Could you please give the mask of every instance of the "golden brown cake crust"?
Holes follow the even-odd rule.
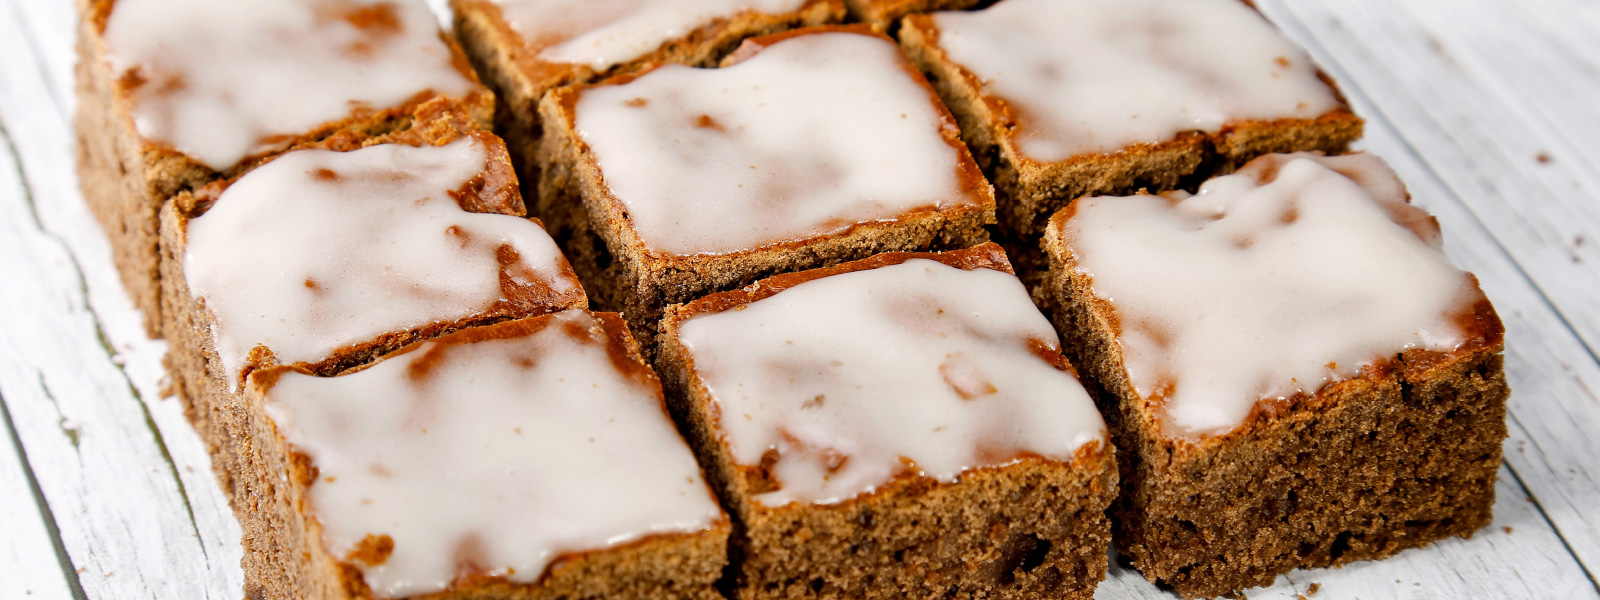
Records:
[[[360,108],[347,117],[288,138],[282,150],[253,155],[220,173],[162,144],[143,139],[136,131],[124,85],[110,70],[102,35],[115,0],[95,0],[86,4],[80,23],[76,72],[78,105],[74,118],[80,183],[86,202],[112,242],[113,258],[125,287],[144,314],[147,333],[152,337],[160,336],[161,314],[158,249],[159,214],[162,204],[181,191],[195,189],[209,182],[235,177],[287,151],[314,145],[336,135],[378,136],[406,129],[444,110],[466,114],[478,129],[487,130],[493,124],[494,97],[485,87],[459,98],[422,93],[397,106],[379,110]],[[457,68],[474,83],[478,80],[455,41],[441,35],[455,58]]]
[[[1092,292],[1089,277],[1076,271],[1074,256],[1060,234],[1071,208],[1053,218],[1044,242],[1050,265],[1045,291],[1070,360],[1082,370],[1115,439],[1123,489],[1112,511],[1118,548],[1151,580],[1168,584],[1185,597],[1211,597],[1265,584],[1293,568],[1313,568],[1376,559],[1452,536],[1468,536],[1489,523],[1505,425],[1505,404],[1509,391],[1503,370],[1502,326],[1482,294],[1461,314],[1473,339],[1454,352],[1407,351],[1362,372],[1360,377],[1327,385],[1312,395],[1258,403],[1243,426],[1225,435],[1196,440],[1172,436],[1163,430],[1161,406],[1134,393],[1123,365],[1114,310]]]
[[[993,192],[951,128],[940,128],[948,143],[957,149],[962,195],[977,200],[940,210],[931,207],[910,212],[893,221],[861,223],[844,232],[720,255],[673,255],[651,250],[641,241],[628,219],[626,209],[610,192],[588,146],[579,138],[575,126],[575,105],[586,86],[574,86],[552,90],[539,105],[545,132],[539,150],[540,175],[538,200],[531,211],[544,221],[571,261],[596,307],[624,312],[651,356],[656,327],[665,305],[684,302],[708,293],[737,288],[774,274],[834,265],[884,252],[960,249],[988,241],[986,226],[995,222]],[[758,48],[784,37],[822,31],[845,31],[877,36],[864,27],[824,26],[748,40],[750,47]],[[648,70],[600,84],[624,83]],[[929,101],[938,107],[937,97],[930,92]],[[921,82],[921,76],[908,68],[907,72]],[[747,56],[737,53],[730,61]],[[940,107],[946,119],[954,119]]]
[[[1014,142],[1011,134],[1018,120],[1004,98],[983,92],[982,79],[950,59],[939,44],[939,30],[931,15],[907,16],[898,36],[907,55],[923,71],[960,121],[963,137],[994,184],[1000,201],[999,221],[1004,235],[1034,240],[1045,229],[1047,217],[1080,196],[1125,195],[1144,189],[1155,192],[1172,190],[1232,171],[1261,154],[1304,151],[1344,152],[1362,133],[1363,121],[1343,105],[1315,119],[1228,122],[1218,133],[1184,132],[1163,143],[1134,145],[1112,154],[1085,154],[1058,161],[1041,162],[1027,157]],[[1338,94],[1333,82],[1319,71],[1319,76]]]
[[[667,308],[656,363],[674,413],[725,507],[734,513],[737,524],[732,545],[737,597],[747,600],[770,598],[898,598],[907,597],[1090,598],[1105,570],[1110,526],[1104,512],[1116,494],[1117,476],[1111,447],[1095,442],[1081,448],[1069,463],[1028,456],[1005,466],[973,469],[951,484],[924,477],[900,477],[865,496],[826,506],[797,503],[775,508],[762,506],[751,499],[767,478],[762,467],[735,463],[718,425],[719,411],[695,372],[694,359],[677,339],[681,323],[697,313],[727,311],[822,277],[926,259],[965,269],[984,268],[1010,272],[1002,250],[992,243],[969,249],[944,253],[890,253],[833,267],[771,277],[741,290],[725,292]]]
[[[527,183],[530,197],[539,178],[537,153],[543,131],[538,110],[540,100],[548,91],[562,86],[600,81],[663,63],[677,63],[703,67],[714,66],[746,38],[771,34],[796,28],[840,22],[847,16],[843,0],[808,0],[799,10],[783,15],[742,14],[729,19],[720,19],[668,42],[648,54],[600,72],[587,65],[552,63],[539,59],[540,49],[526,44],[504,18],[499,7],[487,0],[451,0],[456,34],[472,64],[496,93],[496,130],[507,139],[521,179]]]

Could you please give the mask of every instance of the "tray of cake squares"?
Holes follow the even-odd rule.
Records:
[[[443,28],[423,2],[83,0],[76,124],[84,196],[111,239],[123,284],[170,349],[170,374],[243,529],[245,598],[1091,598],[1113,555],[1186,599],[1235,594],[1292,570],[1378,559],[1487,526],[1506,425],[1501,322],[1474,279],[1443,256],[1438,225],[1380,158],[1348,149],[1364,128],[1330,77],[1243,0],[454,0]]]

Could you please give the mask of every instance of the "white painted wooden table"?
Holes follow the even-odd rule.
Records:
[[[1600,3],[1595,0],[1255,0],[1261,8],[1335,76],[1369,126],[1362,147],[1386,157],[1408,182],[1416,202],[1437,215],[1446,234],[1446,251],[1460,266],[1477,273],[1509,330],[1506,366],[1513,390],[1494,524],[1469,540],[1452,540],[1382,561],[1332,570],[1294,572],[1250,598],[1503,598],[1600,599],[1600,254]],[[210,471],[209,459],[175,399],[163,396],[162,342],[145,339],[137,314],[115,278],[107,242],[80,198],[73,159],[72,112],[75,10],[70,0],[0,0],[0,293],[0,598],[241,598],[239,529]],[[1173,598],[1115,563],[1097,598]]]

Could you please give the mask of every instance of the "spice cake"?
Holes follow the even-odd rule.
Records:
[[[535,157],[542,129],[537,109],[540,98],[548,91],[564,85],[592,82],[661,62],[713,67],[745,38],[797,28],[842,21],[846,14],[843,0],[675,0],[668,2],[641,0],[451,0],[456,32],[471,61],[498,95],[497,128],[507,140],[523,180],[531,186],[539,179]]]
[[[1110,528],[1104,512],[1116,494],[1116,467],[1102,419],[1061,353],[1056,334],[1012,273],[999,246],[989,244],[948,254],[890,253],[829,268],[775,276],[743,289],[711,295],[667,310],[658,362],[670,402],[724,504],[737,518],[733,548],[738,598],[1089,598],[1105,571]]]
[[[574,310],[464,330],[405,348],[371,365],[330,378],[283,365],[256,371],[249,377],[247,409],[240,438],[246,597],[279,599],[332,598],[526,598],[607,599],[719,598],[711,584],[723,574],[730,526],[684,441],[665,411],[659,382],[641,358],[619,315]]]
[[[471,132],[439,144],[383,144],[344,152],[316,149],[292,151],[232,181],[210,184],[198,196],[184,191],[163,210],[162,256],[165,334],[171,345],[169,365],[191,418],[215,454],[227,445],[227,430],[219,426],[249,371],[277,364],[293,365],[329,376],[418,340],[467,326],[587,305],[580,284],[552,240],[536,223],[520,216],[524,210],[504,147],[491,133]]]
[[[1437,221],[1409,203],[1405,187],[1381,160],[1365,153],[1334,157],[1303,153],[1260,157],[1235,174],[1204,182],[1198,193],[1082,198],[1053,217],[1044,241],[1050,262],[1049,292],[1069,356],[1100,397],[1119,450],[1122,490],[1114,515],[1118,549],[1153,581],[1164,581],[1186,597],[1209,597],[1271,582],[1281,572],[1383,557],[1450,536],[1468,536],[1490,522],[1508,392],[1502,361],[1503,326],[1472,276],[1453,267],[1441,251]]]
[[[479,85],[459,49],[439,32],[437,20],[421,0],[257,0],[221,3],[204,0],[87,0],[79,35],[77,132],[80,181],[86,201],[109,236],[124,285],[144,315],[151,336],[159,327],[158,214],[162,203],[180,191],[236,175],[287,149],[326,138],[339,131],[374,135],[405,128],[440,112],[462,112],[485,129],[492,123],[493,95]]]
[[[1035,243],[1050,214],[1078,196],[1173,190],[1197,174],[1226,171],[1264,153],[1318,150],[1340,153],[1361,134],[1362,124],[1306,53],[1293,45],[1242,0],[1007,0],[980,11],[908,16],[899,37],[910,58],[924,71],[960,121],[964,137],[998,189],[1002,229]]]
[[[803,30],[749,40],[717,70],[667,65],[604,85],[555,89],[541,103],[545,132],[539,159],[542,165],[539,200],[534,211],[563,246],[598,307],[624,312],[648,354],[663,307],[711,292],[735,288],[775,273],[835,264],[885,251],[961,248],[988,240],[983,226],[993,222],[994,194],[959,138],[958,127],[926,83],[889,40],[861,25]]]

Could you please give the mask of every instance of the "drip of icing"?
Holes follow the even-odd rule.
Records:
[[[1081,198],[1061,230],[1076,257],[1078,271],[1091,277],[1094,294],[1111,303],[1120,324],[1119,340],[1129,378],[1139,395],[1164,397],[1168,430],[1194,435],[1220,435],[1240,426],[1258,401],[1314,393],[1324,384],[1357,376],[1362,367],[1412,348],[1448,351],[1463,343],[1465,334],[1451,317],[1475,291],[1468,276],[1451,265],[1438,246],[1437,227],[1424,212],[1408,203],[1402,183],[1379,158],[1366,154],[1331,157],[1295,153],[1258,158],[1237,173],[1207,181],[1194,196],[1178,191],[1161,196]]]
[[[349,117],[353,110],[390,108],[426,92],[460,97],[478,87],[454,66],[450,50],[440,37],[435,17],[422,2],[413,0],[258,0],[239,2],[200,0],[117,0],[106,24],[104,36],[111,73],[127,87],[135,127],[143,138],[168,145],[215,170],[227,170],[249,155],[281,149],[285,139]]]
[[[859,223],[894,220],[913,210],[978,202],[963,193],[958,174],[960,155],[939,133],[947,124],[925,88],[910,76],[895,45],[875,37],[853,33],[831,32],[796,36],[774,44],[735,66],[713,70],[667,65],[626,84],[587,89],[576,103],[577,132],[591,149],[612,195],[626,207],[631,223],[645,245],[660,252],[680,255],[728,253],[845,231]]]
[[[1025,156],[1040,161],[1056,161],[1087,153],[1113,153],[1131,145],[1167,142],[1184,131],[1218,132],[1229,121],[1314,118],[1341,106],[1332,89],[1320,79],[1308,55],[1286,40],[1255,11],[1239,0],[1008,0],[980,12],[945,12],[935,15],[940,45],[951,59],[982,79],[985,92],[1005,99],[1018,120],[1013,139]]]
[[[645,0],[493,0],[512,29],[531,44],[543,47],[539,58],[550,62],[585,65],[598,71],[635,59],[655,50],[668,41],[685,36],[714,21],[749,12],[775,15],[798,10],[807,0],[674,0],[670,2],[652,2]]]
[[[326,379],[287,372],[266,392],[265,408],[289,444],[310,457],[320,477],[309,489],[310,510],[322,526],[324,547],[337,558],[351,556],[368,536],[388,536],[394,549],[380,564],[361,564],[366,583],[381,597],[408,597],[446,589],[464,566],[476,573],[527,583],[538,579],[552,559],[564,554],[600,550],[653,535],[705,531],[724,518],[686,444],[665,413],[657,383],[617,369],[612,353],[623,352],[589,313],[572,311],[553,315],[536,333],[510,338],[461,341],[475,329],[435,341],[351,374]]]
[[[740,465],[757,465],[774,448],[778,454],[772,472],[782,487],[754,496],[761,505],[779,506],[792,502],[835,503],[868,493],[905,471],[909,459],[920,474],[949,483],[969,469],[1006,464],[1026,453],[1069,462],[1080,445],[1104,438],[1104,423],[1077,378],[1046,361],[1034,348],[1039,344],[1056,352],[1058,336],[1014,275],[982,268],[963,270],[930,260],[914,259],[901,264],[815,279],[737,309],[693,317],[682,324],[680,338],[694,360],[695,370],[713,397],[733,460]]]
[[[472,137],[443,146],[379,145],[344,153],[319,150],[293,151],[243,176],[222,193],[211,209],[187,223],[184,273],[192,294],[215,317],[217,350],[234,387],[251,349],[265,345],[281,365],[324,361],[339,348],[374,340],[383,334],[480,314],[505,297],[500,283],[503,270],[518,284],[547,287],[557,301],[583,294],[554,241],[537,224],[518,216],[468,213],[449,195],[484,170],[487,157],[484,147]],[[502,265],[503,245],[514,251],[517,260]]]

